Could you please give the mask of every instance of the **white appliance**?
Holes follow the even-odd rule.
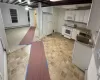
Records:
[[[62,35],[64,35],[64,37],[71,39],[72,37],[72,33],[74,25],[73,23],[67,22],[66,23],[63,27],[62,30]]]
[[[63,29],[64,33],[64,37],[71,39],[72,33],[72,28],[67,26],[64,26],[64,31]]]
[[[87,68],[88,70],[88,68],[92,54],[92,47],[86,45],[80,42],[76,41],[75,42],[72,56],[72,63],[74,64],[82,70],[85,71]]]

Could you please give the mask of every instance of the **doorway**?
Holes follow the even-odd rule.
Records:
[[[49,35],[53,32],[53,28],[52,23],[53,23],[52,20],[52,14],[44,12],[43,13],[43,36]]]

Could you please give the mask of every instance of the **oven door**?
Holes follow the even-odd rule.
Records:
[[[64,35],[65,37],[70,39],[72,34],[72,28],[68,27],[65,29],[65,34]]]
[[[72,32],[72,28],[69,28],[69,27],[65,29],[65,34],[71,36]]]

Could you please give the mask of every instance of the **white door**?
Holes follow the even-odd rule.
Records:
[[[52,14],[47,13],[43,13],[43,36],[45,36],[51,34],[53,31],[53,29],[52,22],[53,24],[52,19]]]

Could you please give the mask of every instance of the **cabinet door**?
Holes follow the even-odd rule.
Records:
[[[90,14],[90,10],[85,10],[84,21],[86,23],[88,23]]]
[[[84,22],[84,19],[85,11],[83,10],[79,12],[79,16],[80,16],[79,22]]]
[[[65,14],[65,20],[68,20],[68,17],[71,17],[74,21],[75,11],[66,11]]]
[[[76,13],[75,16],[75,21],[78,21],[78,23],[80,19],[80,15],[79,11],[74,12]]]
[[[91,57],[92,53],[92,48],[84,45],[84,44],[81,43],[76,41],[74,47],[73,53],[73,57],[72,62],[78,67],[84,71],[86,71],[84,70],[88,68]]]
[[[80,10],[76,11],[75,21],[79,22],[83,22],[84,18],[84,11],[83,10]]]

